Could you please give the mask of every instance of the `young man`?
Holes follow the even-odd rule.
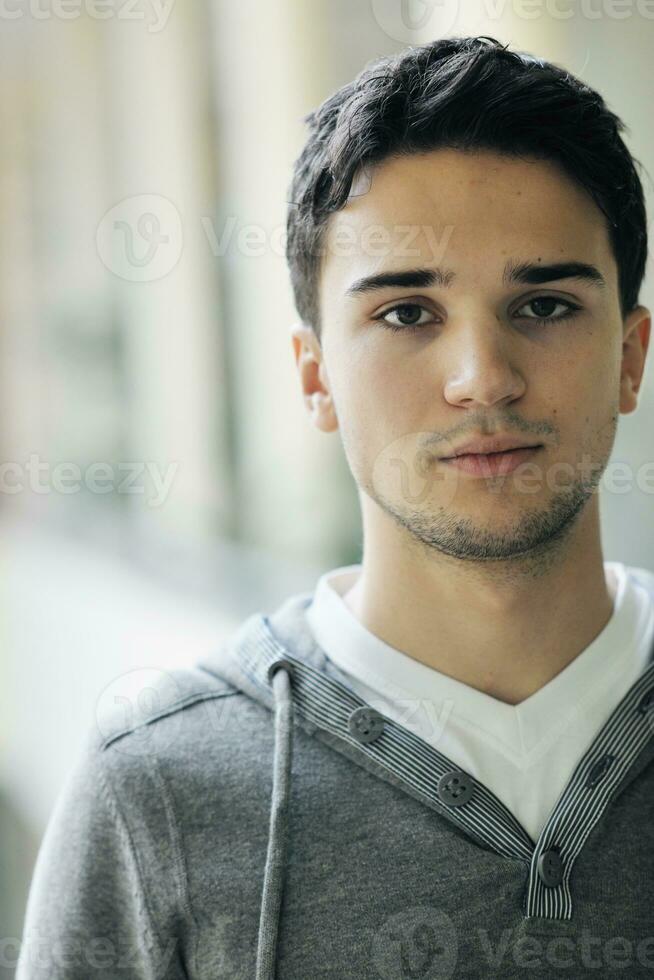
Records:
[[[301,324],[291,338],[307,406],[318,429],[339,432],[360,496],[364,525],[363,563],[326,573],[313,592],[290,597],[270,615],[253,615],[206,663],[176,672],[157,705],[134,723],[93,733],[51,819],[33,880],[18,978],[32,978],[339,978],[652,976],[654,967],[654,573],[602,559],[597,488],[611,453],[619,415],[635,411],[649,341],[650,313],[637,302],[647,256],[646,217],[640,180],[620,134],[624,127],[598,94],[554,65],[509,50],[490,37],[441,40],[374,63],[309,116],[310,137],[295,167],[288,218],[288,259]]]

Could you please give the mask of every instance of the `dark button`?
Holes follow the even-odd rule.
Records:
[[[441,801],[451,806],[457,806],[462,805],[468,802],[472,796],[474,788],[474,782],[469,775],[461,771],[454,770],[446,773],[439,779],[437,786],[437,795]]]
[[[292,675],[293,669],[293,664],[287,659],[280,658],[272,663],[268,668],[267,673],[267,679],[269,684],[271,684],[273,675],[278,668],[283,667]]]
[[[351,734],[359,741],[363,743],[370,743],[380,736],[384,729],[384,719],[382,715],[373,708],[369,706],[360,706],[353,711],[348,719],[348,727]]]
[[[615,757],[610,754],[605,754],[595,762],[589,771],[585,785],[586,788],[592,788],[599,783],[610,767]]]
[[[638,706],[638,710],[640,713],[644,713],[654,707],[654,687],[644,694],[640,701]]]
[[[538,860],[538,873],[543,883],[548,887],[555,887],[559,885],[562,879],[563,873],[563,864],[558,850],[554,848],[550,848],[542,853]]]

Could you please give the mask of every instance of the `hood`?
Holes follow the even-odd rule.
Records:
[[[256,613],[247,618],[222,647],[197,665],[219,677],[269,709],[273,713],[274,735],[273,780],[268,839],[258,936],[256,980],[274,979],[279,920],[283,891],[288,835],[288,820],[294,723],[312,735],[320,725],[320,711],[342,709],[349,718],[358,707],[358,732],[377,714],[372,708],[361,708],[362,702],[352,690],[345,677],[316,643],[305,614],[313,598],[313,591],[290,596],[270,615]],[[295,704],[303,705],[302,715],[294,711]],[[338,703],[330,696],[339,687]],[[352,691],[351,699],[340,685]],[[320,688],[320,698],[311,697]]]
[[[268,681],[267,670],[272,663],[286,658],[302,663],[347,687],[356,696],[347,678],[318,645],[306,616],[307,611],[314,597],[314,591],[291,595],[273,612],[268,614],[256,613],[248,617],[220,648],[199,662],[199,666],[220,677],[272,711],[275,706],[274,692]]]

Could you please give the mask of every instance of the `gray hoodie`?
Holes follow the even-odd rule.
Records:
[[[40,850],[29,899],[17,980],[182,980],[277,978],[281,980],[478,977],[654,977],[654,659],[615,709],[576,768],[536,842],[490,790],[413,733],[365,704],[315,642],[305,616],[312,592],[289,597],[271,616],[253,614],[207,661],[171,673],[128,726],[122,713],[91,732],[54,809]]]

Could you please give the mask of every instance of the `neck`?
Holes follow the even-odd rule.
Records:
[[[434,550],[415,549],[407,541],[406,532],[370,501],[364,513],[365,543],[361,573],[344,600],[358,620],[384,642],[426,665],[503,702],[516,705],[540,689],[580,654],[606,626],[613,612],[613,598],[606,583],[600,537],[598,503],[595,494],[564,541],[545,553],[499,561],[474,562],[453,558]]]

